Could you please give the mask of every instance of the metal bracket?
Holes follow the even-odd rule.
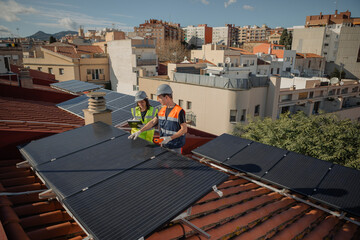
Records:
[[[223,196],[223,192],[217,189],[216,185],[215,185],[211,188],[220,196],[218,197],[222,197]]]
[[[23,161],[21,162],[20,162],[16,164],[16,168],[30,168],[31,166],[28,161]]]
[[[203,230],[200,228],[196,226],[190,222],[183,218],[179,219],[179,221],[192,229],[201,235],[207,238],[208,239],[212,238],[211,237],[211,235],[207,233]]]
[[[39,199],[52,199],[56,197],[56,194],[51,190],[53,189],[49,189],[43,192],[39,193]]]
[[[182,213],[172,220],[173,221],[179,220],[180,219],[185,218],[191,215],[192,207],[191,207],[186,210],[187,211]]]

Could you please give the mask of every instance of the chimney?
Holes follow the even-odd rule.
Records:
[[[31,76],[30,75],[29,71],[25,69],[21,69],[23,70],[20,70],[19,77],[19,86],[25,88],[33,88],[33,80]]]
[[[112,125],[112,119],[111,114],[112,110],[106,108],[106,101],[104,97],[107,94],[104,92],[93,92],[86,94],[89,98],[89,105],[88,109],[83,109],[85,121],[85,125],[91,124],[99,121],[103,122],[107,124]]]
[[[56,45],[54,48],[54,52],[58,53],[56,52],[58,52],[58,49]]]
[[[104,44],[104,51],[106,55],[107,53],[107,49],[108,45],[106,44]]]

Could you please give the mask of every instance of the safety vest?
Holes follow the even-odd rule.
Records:
[[[175,105],[174,107],[169,114],[166,120],[165,116],[166,110],[167,107],[165,106],[160,109],[158,115],[158,119],[160,131],[160,137],[167,136],[171,136],[173,135],[180,130],[181,127],[179,121],[179,115],[181,110],[183,110],[179,105]],[[185,144],[185,134],[180,137],[172,140],[163,147],[165,147],[170,149],[183,147]]]
[[[134,119],[139,120],[145,125],[155,117],[158,111],[158,109],[156,109],[151,106],[150,106],[145,115],[144,120],[142,120],[140,108],[138,106],[136,107],[131,109],[132,115]],[[139,137],[148,141],[151,142],[153,141],[153,138],[155,130],[153,129],[149,129],[151,130],[145,131],[139,135]],[[136,128],[132,128],[130,133],[134,133],[140,130],[141,129]]]

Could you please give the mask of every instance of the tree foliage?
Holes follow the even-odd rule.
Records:
[[[341,120],[334,115],[325,114],[308,117],[303,112],[299,112],[290,116],[289,113],[281,115],[279,119],[275,120],[268,118],[262,120],[258,119],[253,119],[246,125],[238,123],[233,130],[234,135],[277,147],[285,149],[331,162],[349,167],[355,168],[360,170],[360,124],[347,120]]]
[[[55,37],[51,36],[50,35],[49,42],[50,44],[57,41]]]
[[[279,43],[280,45],[284,45],[286,50],[290,50],[291,49],[292,41],[292,33],[290,32],[288,33],[287,29],[283,29],[285,30],[283,31],[281,37],[280,35],[280,39]]]
[[[189,50],[187,50],[186,46],[181,43],[180,41],[172,40],[166,40],[163,45],[159,46],[157,50],[158,58],[159,56],[159,61],[169,61],[172,63],[179,63],[183,61],[186,56],[189,60]]]
[[[344,79],[346,75],[346,73],[342,70],[340,74],[340,71],[336,68],[335,67],[333,71],[330,75],[330,77],[336,77],[340,79]]]

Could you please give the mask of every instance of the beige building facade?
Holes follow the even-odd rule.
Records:
[[[96,52],[84,51],[90,49],[95,46],[78,46],[79,50],[78,50],[73,46],[69,47],[59,46],[53,47],[42,47],[35,53],[34,57],[24,58],[24,67],[52,74],[54,74],[56,79],[60,81],[77,80],[100,84],[104,84],[108,83],[110,79],[109,74],[109,65],[107,56],[97,49]]]
[[[345,71],[346,75],[346,78],[360,79],[360,25],[338,24],[334,24],[322,27],[302,28],[294,28],[293,36],[292,49],[302,53],[313,53],[325,57],[327,63],[325,71],[330,75],[334,68]]]
[[[159,85],[165,83],[169,84],[173,90],[174,101],[184,109],[186,113],[189,126],[200,130],[219,135],[223,133],[230,133],[236,123],[240,122],[246,124],[250,118],[259,117],[261,118],[268,117],[275,119],[279,117],[281,113],[287,112],[294,113],[298,111],[304,111],[307,115],[318,114],[323,112],[336,114],[342,119],[348,118],[355,121],[360,121],[360,97],[359,92],[360,84],[352,80],[347,80],[344,85],[335,85],[321,86],[320,80],[308,79],[301,79],[297,81],[305,81],[302,90],[292,86],[289,88],[281,88],[282,81],[294,81],[291,79],[282,79],[279,77],[271,77],[266,86],[237,89],[224,86],[209,86],[207,85],[211,79],[207,79],[205,84],[197,83],[197,84],[184,81],[172,80],[156,77],[139,77],[139,89],[145,91],[152,99],[156,100],[156,90]],[[187,76],[188,80],[192,76]]]

